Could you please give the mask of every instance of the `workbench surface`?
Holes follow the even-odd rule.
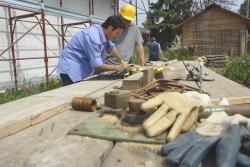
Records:
[[[87,96],[96,98],[98,104],[103,103],[104,92],[111,90],[122,85],[122,80],[105,81],[84,81],[76,84],[50,91],[1,105],[0,106],[0,130],[8,131],[7,136],[0,139],[0,167],[46,167],[117,167],[157,167],[164,166],[163,159],[165,158],[158,155],[161,145],[153,145],[130,143],[114,143],[109,141],[94,139],[86,137],[73,136],[67,135],[68,131],[91,116],[93,113],[73,111],[70,106],[71,98],[77,96]],[[206,69],[209,73],[209,77],[214,78],[216,81],[203,83],[204,90],[210,93],[212,98],[250,96],[250,89],[242,86],[221,76],[210,70]],[[55,116],[46,120],[28,124],[24,127],[23,120],[19,120],[19,115],[26,114],[35,109],[41,108],[48,109],[50,106],[54,108],[56,104],[61,105],[67,103],[66,111],[59,113]],[[10,126],[12,121],[20,121],[15,127],[20,126],[26,128],[14,134],[14,128]],[[177,69],[183,69],[184,73],[184,65],[180,62],[171,65]],[[195,83],[191,81],[180,81],[189,85],[195,86]],[[40,115],[30,118],[35,121]]]

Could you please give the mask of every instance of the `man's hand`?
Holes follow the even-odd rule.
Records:
[[[123,70],[128,68],[132,66],[133,65],[128,63],[128,62],[124,62],[122,63],[116,66],[118,66],[118,67],[116,71],[123,71]]]
[[[121,54],[119,52],[115,46],[111,51],[111,52],[116,59],[118,61],[116,62],[123,63]]]

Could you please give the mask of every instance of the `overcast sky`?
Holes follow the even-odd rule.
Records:
[[[148,0],[137,0],[138,8],[137,10],[138,14],[138,25],[141,27],[143,27],[142,24],[146,19],[146,17],[145,8],[148,12]],[[240,6],[244,1],[245,0],[236,0],[237,2],[237,6],[234,6],[231,10],[237,13],[238,10]],[[125,3],[129,1],[130,0],[120,0],[120,4],[119,5],[120,7],[125,4]],[[150,2],[156,2],[159,0],[150,0]],[[132,0],[132,3],[135,4],[135,0]]]
[[[237,6],[235,6],[231,9],[236,12],[237,12],[240,7],[240,5],[245,1],[243,0],[237,0]]]

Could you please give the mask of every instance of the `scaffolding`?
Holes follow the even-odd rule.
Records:
[[[61,40],[61,49],[63,49],[67,41],[65,38],[67,31],[69,27],[80,28],[78,27],[73,27],[79,25],[84,25],[85,28],[87,25],[91,25],[96,23],[100,23],[101,19],[95,16],[94,15],[94,4],[93,0],[88,0],[88,15],[82,15],[87,19],[84,21],[70,23],[64,24],[64,18],[63,14],[60,14],[60,18],[61,22],[60,25],[51,24],[46,18],[46,9],[44,4],[44,0],[40,0],[40,9],[36,9],[36,10],[28,8],[17,6],[19,5],[0,3],[1,7],[7,8],[8,12],[8,17],[6,18],[0,17],[0,19],[7,19],[9,24],[8,29],[9,27],[10,45],[0,53],[0,61],[11,61],[12,63],[15,88],[17,91],[19,88],[18,84],[17,69],[17,60],[44,59],[45,75],[46,84],[48,91],[50,88],[50,82],[49,78],[53,73],[56,69],[56,67],[49,73],[48,63],[49,59],[59,58],[59,55],[49,56],[48,53],[47,40],[46,27],[48,26],[52,27],[55,32],[60,36]],[[35,28],[35,27],[39,26],[42,32],[43,42],[43,56],[37,57],[21,57],[23,58],[16,57],[15,50],[15,45]],[[14,40],[14,37],[16,25],[17,22],[25,21],[21,19],[23,19],[32,17],[36,19],[36,22],[28,21],[24,22],[29,22],[35,24],[21,35],[18,39]],[[123,2],[130,3],[136,7],[136,11],[139,9],[146,12],[143,14],[147,14],[147,10],[144,4],[143,0],[140,1],[143,5],[144,9],[137,6],[138,4],[138,0],[135,0],[134,4],[130,1],[122,0]],[[114,10],[114,14],[118,14],[119,4],[119,0],[113,0],[112,6]],[[16,16],[12,16],[12,10],[18,10],[22,11],[29,12],[29,14],[20,15]],[[3,57],[4,53],[11,50],[11,58],[7,58]],[[63,4],[63,0],[59,0],[60,6],[61,8]],[[61,31],[60,33],[54,26],[59,26]],[[138,19],[136,19],[136,24],[138,24]],[[147,0],[148,4],[151,2]],[[74,15],[74,13],[71,14]]]

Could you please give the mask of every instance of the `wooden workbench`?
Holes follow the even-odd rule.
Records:
[[[0,139],[0,167],[46,167],[104,167],[157,167],[164,166],[162,157],[157,154],[160,148],[158,145],[150,145],[130,143],[114,143],[109,141],[93,139],[86,137],[70,136],[66,134],[69,130],[92,115],[93,113],[72,111],[69,103],[74,96],[88,96],[96,98],[99,104],[103,102],[103,98],[104,92],[115,88],[121,86],[122,80],[113,80],[111,81],[86,81],[29,97],[5,104],[0,105],[0,123],[6,123],[6,121],[19,121],[19,126],[23,125],[24,129],[16,133],[11,129],[3,129],[6,131],[10,131],[9,136]],[[211,71],[207,70],[215,81],[203,83],[204,90],[210,92],[213,98],[222,97],[231,97],[250,96],[250,90]],[[25,124],[28,121],[18,120],[20,115],[39,111],[34,111],[41,109],[48,111],[50,107],[56,107],[57,105],[66,108],[66,111],[55,113],[55,116],[43,121],[39,114],[30,118],[35,123]],[[179,62],[172,65],[177,69],[184,69],[184,66]],[[195,86],[194,82],[188,81],[180,81],[184,83]],[[38,117],[40,121],[37,121]]]

